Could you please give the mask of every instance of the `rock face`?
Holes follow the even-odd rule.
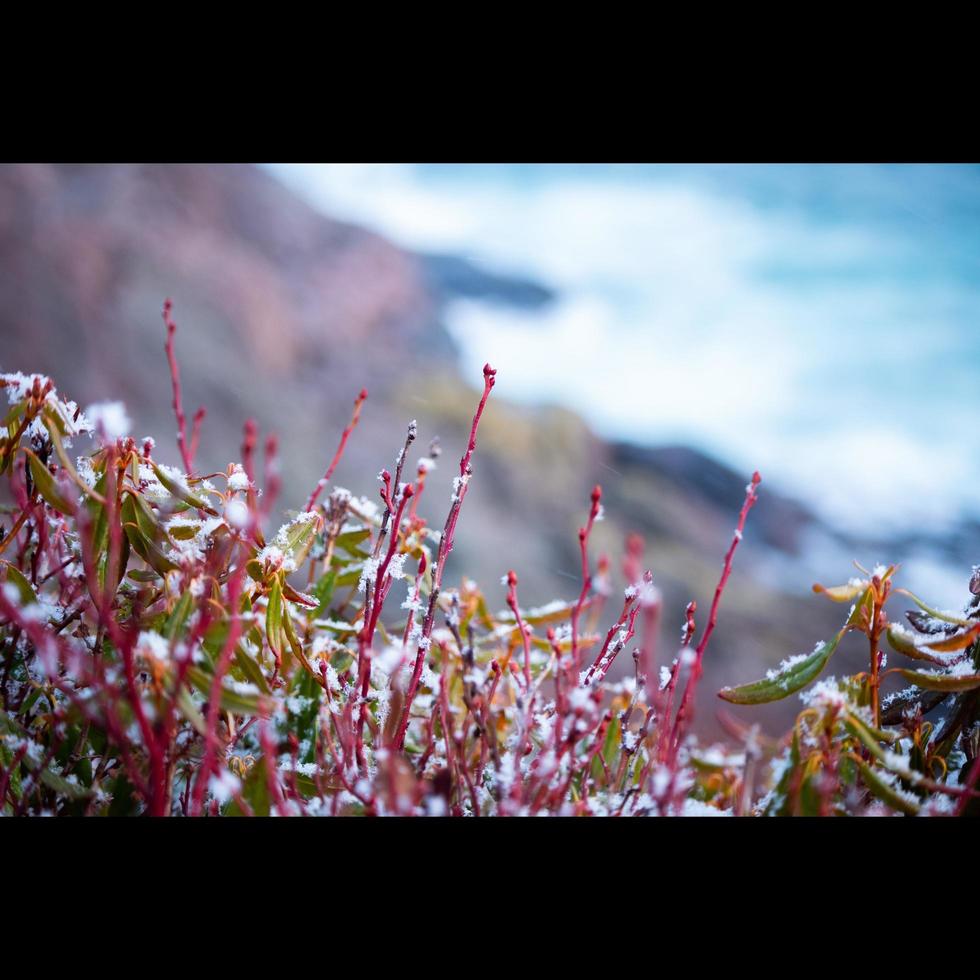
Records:
[[[534,306],[549,301],[547,289],[481,272],[460,259],[413,256],[368,231],[324,217],[260,169],[249,166],[175,165],[0,166],[0,365],[4,370],[41,371],[78,402],[125,399],[138,436],[154,434],[162,459],[177,463],[160,313],[164,297],[173,299],[186,412],[207,406],[197,467],[209,473],[237,459],[242,423],[248,415],[279,436],[283,478],[279,511],[300,507],[331,456],[358,389],[369,387],[369,401],[335,481],[359,494],[376,495],[375,472],[393,464],[409,419],[420,423],[416,459],[437,434],[444,450],[419,511],[441,528],[477,395],[459,379],[452,344],[440,318],[444,299],[455,294]],[[490,604],[505,605],[499,578],[509,567],[519,571],[522,600],[530,606],[577,594],[580,575],[577,538],[593,483],[604,484],[607,519],[596,528],[595,551],[606,550],[617,564],[627,532],[637,531],[647,538],[646,559],[666,597],[659,661],[672,657],[686,602],[695,597],[705,617],[748,479],[687,448],[646,449],[602,443],[575,414],[556,408],[518,409],[495,396],[480,433],[471,483],[446,584],[464,572],[484,584]],[[839,611],[781,580],[772,568],[799,552],[801,535],[814,518],[764,485],[723,604],[697,707],[702,732],[715,733],[716,689],[756,678],[782,658],[807,650],[838,626]],[[798,704],[787,702],[766,711],[734,711],[774,729],[796,714]]]
[[[683,494],[688,504],[686,510],[693,514],[700,510],[725,512],[731,508],[747,478],[700,452],[686,446],[644,447],[619,442],[611,448],[617,468],[654,475]],[[799,556],[802,551],[801,535],[819,522],[802,504],[774,492],[767,485],[766,506],[752,512],[753,534],[774,549]],[[688,529],[691,536],[703,533],[703,525],[697,522]],[[668,514],[660,517],[660,527],[668,528]]]
[[[452,350],[438,324],[419,262],[374,234],[321,216],[263,172],[251,166],[176,165],[5,166],[0,169],[0,333],[7,341],[3,362],[25,364],[70,383],[79,401],[115,394],[157,409],[139,421],[159,425],[167,408],[167,380],[159,370],[163,335],[159,313],[164,296],[173,298],[189,403],[208,402],[212,419],[204,434],[205,453],[222,435],[226,415],[237,427],[245,413],[272,413],[277,390],[296,385],[315,388],[317,408],[340,407],[359,383],[385,382],[415,362],[417,348]]]
[[[557,296],[552,290],[530,279],[499,275],[483,269],[466,259],[458,256],[429,254],[421,256],[428,283],[437,293],[532,309],[540,308],[552,302]]]

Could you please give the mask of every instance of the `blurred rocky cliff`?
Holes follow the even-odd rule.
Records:
[[[207,406],[197,467],[205,473],[238,459],[242,420],[249,416],[279,435],[284,479],[281,509],[299,508],[330,459],[358,389],[368,387],[370,398],[334,482],[374,497],[376,472],[392,465],[410,419],[419,420],[418,457],[436,435],[444,451],[429,483],[422,511],[441,528],[481,378],[460,378],[451,341],[441,322],[445,302],[457,296],[521,305],[547,304],[551,294],[539,284],[494,276],[455,256],[413,256],[374,234],[322,215],[257,167],[241,165],[4,165],[0,167],[0,368],[49,374],[62,390],[81,404],[116,398],[126,401],[137,437],[154,434],[163,459],[177,463],[161,313],[164,297],[173,299],[186,411]],[[596,526],[595,550],[611,554],[617,589],[624,536],[634,530],[647,538],[646,560],[666,598],[660,657],[674,652],[686,601],[697,598],[703,625],[749,474],[737,474],[689,448],[652,449],[603,443],[574,414],[554,407],[530,410],[507,403],[505,378],[501,377],[481,431],[471,486],[446,580],[449,585],[464,571],[482,583],[494,608],[505,605],[500,576],[512,566],[520,575],[522,600],[529,606],[578,593],[577,536],[594,482],[604,485],[606,521]],[[807,651],[838,627],[842,610],[811,595],[803,553],[815,539],[838,545],[808,512],[763,484],[729,587],[707,661],[699,708],[701,730],[716,735],[717,688],[757,678],[782,658]],[[732,711],[773,731],[798,711],[796,700],[762,710]],[[860,650],[837,666],[860,669]]]

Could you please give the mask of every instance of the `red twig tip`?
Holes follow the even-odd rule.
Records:
[[[254,452],[257,440],[257,435],[258,431],[257,424],[254,419],[247,419],[244,425],[244,429],[242,449],[242,460],[244,469],[248,478],[249,484],[254,483]]]
[[[200,435],[201,426],[206,415],[206,410],[204,406],[200,406],[197,410],[192,421],[192,426],[191,441],[189,451],[189,456],[192,463],[194,459],[198,448]]]
[[[348,438],[358,423],[362,406],[368,395],[367,388],[362,388],[355,400],[352,415],[347,427],[343,430],[339,444],[335,454],[323,477],[317,483],[308,501],[306,510],[311,511],[314,507],[319,496],[328,483],[344,452]]]
[[[578,671],[578,629],[579,619],[592,583],[588,562],[588,538],[595,522],[600,517],[602,489],[598,483],[593,489],[591,495],[591,504],[588,521],[585,527],[580,528],[578,534],[580,547],[582,578],[582,586],[578,600],[572,612],[571,619],[571,652],[574,670]]]
[[[672,750],[675,755],[685,726],[690,720],[694,692],[702,673],[703,658],[710,638],[716,626],[718,610],[722,596],[731,572],[734,554],[743,535],[746,519],[749,511],[758,499],[756,491],[762,477],[756,470],[745,490],[745,497],[731,543],[725,555],[722,572],[715,591],[704,633],[695,650],[695,659],[685,687],[683,698],[674,723],[672,743]],[[688,607],[686,631],[688,644],[693,633],[693,615],[695,606],[692,602]]]
[[[199,439],[200,427],[205,415],[205,410],[202,405],[194,415],[191,441],[188,446],[186,430],[186,420],[182,405],[182,394],[179,369],[174,350],[174,335],[176,331],[176,325],[171,316],[173,302],[168,298],[164,303],[162,315],[165,323],[167,334],[165,347],[172,383],[172,405],[178,426],[177,441],[185,471],[190,474],[193,468],[193,462]]]
[[[490,393],[495,383],[496,370],[487,363],[484,367],[484,392],[474,415],[468,444],[460,462],[460,476],[454,490],[451,506],[440,541],[433,571],[433,580],[420,643],[417,650],[415,665],[403,708],[401,720],[393,742],[394,747],[400,752],[403,748],[413,700],[417,691],[426,650],[430,642],[437,599],[439,594],[446,561],[453,548],[454,534],[462,503],[465,497],[471,472],[470,461],[476,446],[477,430]]]
[[[508,589],[507,601],[508,605],[514,614],[516,623],[521,636],[524,652],[524,659],[523,674],[525,690],[529,690],[531,682],[530,671],[530,644],[527,629],[522,619],[519,607],[516,590],[518,582],[515,570],[509,570],[506,577],[506,581]]]

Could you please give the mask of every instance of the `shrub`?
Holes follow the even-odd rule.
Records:
[[[130,439],[125,409],[118,403],[96,405],[83,414],[41,375],[2,374],[10,406],[0,430],[0,463],[12,501],[0,540],[0,696],[0,798],[4,814],[449,815],[966,813],[978,795],[980,575],[970,584],[974,597],[961,615],[939,611],[894,585],[895,567],[879,567],[839,588],[814,587],[836,602],[854,602],[839,633],[807,655],[793,656],[760,681],[719,692],[729,703],[754,704],[801,692],[805,705],[791,732],[778,743],[729,719],[734,745],[702,747],[690,733],[695,695],[731,566],[761,479],[751,479],[700,639],[694,601],[686,607],[680,651],[658,663],[656,644],[662,603],[635,536],[627,542],[622,568],[630,584],[611,610],[605,574],[593,575],[588,549],[592,527],[602,516],[601,487],[595,487],[580,541],[582,583],[577,598],[530,609],[520,606],[518,574],[506,574],[507,610],[493,613],[478,586],[463,575],[451,589],[443,583],[470,480],[479,426],[496,378],[489,364],[443,528],[431,529],[419,508],[438,448],[409,466],[417,425],[410,424],[393,472],[380,471],[379,504],[330,483],[368,394],[362,390],[329,467],[297,513],[270,534],[280,487],[274,437],[267,438],[260,475],[255,424],[247,421],[239,460],[220,473],[196,474],[194,461],[203,408],[186,428],[169,302],[166,346],[183,471],[156,462],[153,442]],[[817,679],[847,634],[862,634],[869,646],[869,670],[853,677]],[[911,685],[889,699],[879,696],[886,665],[882,639],[919,669],[895,668]],[[914,600],[909,629],[888,620],[885,605],[898,592]],[[632,671],[615,683],[608,676],[617,658],[632,658]],[[72,439],[91,438],[95,451],[72,458]],[[934,727],[924,716],[942,703],[946,719]]]

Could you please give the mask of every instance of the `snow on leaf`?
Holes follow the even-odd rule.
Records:
[[[719,697],[732,703],[741,704],[756,704],[779,700],[801,689],[820,674],[836,649],[844,633],[843,629],[831,640],[822,644],[818,644],[812,653],[801,658],[795,657],[785,662],[786,666],[776,672],[774,676],[752,683],[733,688],[728,686],[719,692]]]

